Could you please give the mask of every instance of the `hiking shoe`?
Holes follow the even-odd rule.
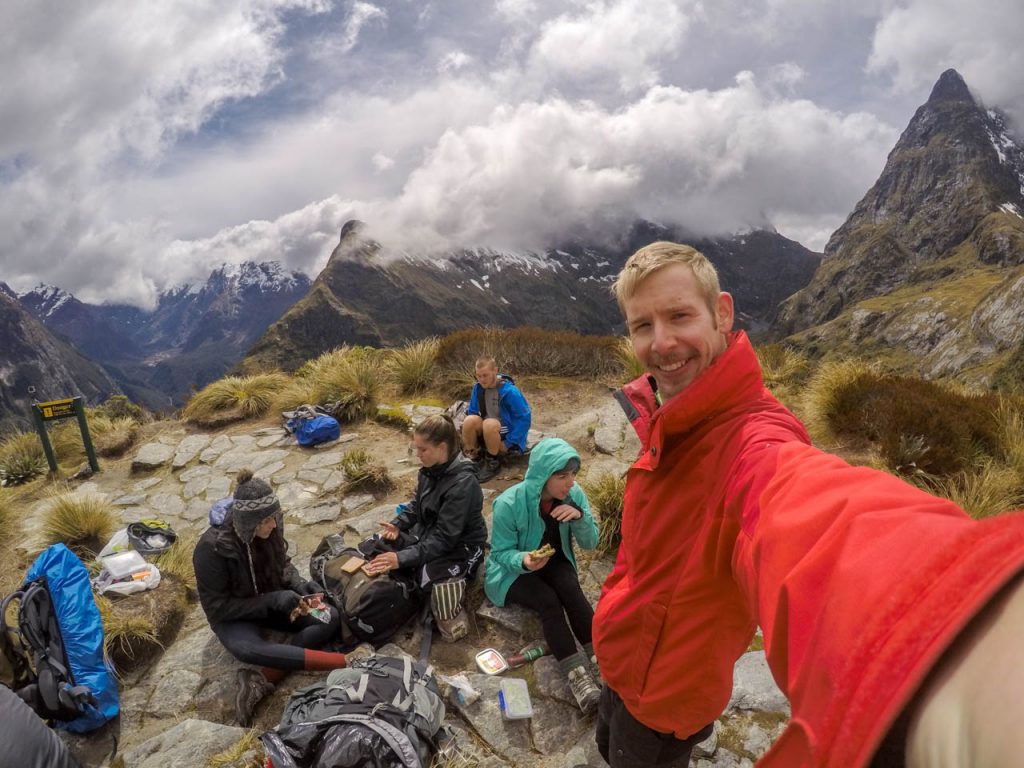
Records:
[[[600,669],[596,655],[591,655],[589,658],[589,665],[588,663],[589,670],[596,683],[599,688],[603,687],[604,682],[601,676]]]
[[[494,478],[498,473],[500,469],[500,462],[497,457],[487,456],[479,466],[477,471],[478,481],[483,484]]]
[[[588,714],[596,708],[600,698],[601,692],[585,665],[582,664],[569,670],[567,675],[570,687],[578,705],[584,714]]]
[[[363,660],[374,656],[376,652],[374,646],[368,642],[362,642],[350,651],[345,653],[347,665],[354,661]]]
[[[467,636],[469,631],[468,618],[464,610],[460,610],[456,616],[450,619],[441,619],[435,616],[435,621],[439,631],[443,640],[450,643],[455,642]]]
[[[267,680],[259,670],[245,668],[241,668],[236,675],[237,689],[235,702],[236,714],[236,720],[239,726],[244,727],[250,726],[255,708],[259,702],[274,690],[274,685]]]

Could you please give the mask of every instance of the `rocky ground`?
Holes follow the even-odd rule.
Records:
[[[195,539],[205,528],[210,504],[228,494],[235,473],[245,466],[272,482],[283,505],[293,561],[305,571],[310,554],[323,536],[341,531],[352,544],[377,530],[377,523],[391,516],[396,503],[410,497],[418,470],[407,433],[369,422],[344,428],[340,440],[311,449],[298,447],[274,420],[243,423],[209,434],[175,421],[149,425],[141,442],[124,460],[103,463],[101,473],[73,486],[75,493],[103,495],[119,510],[124,523],[148,517],[165,518],[181,535]],[[87,767],[107,764],[112,737],[119,737],[119,755],[128,768],[208,765],[209,758],[238,742],[246,733],[233,725],[233,691],[237,662],[225,652],[211,632],[198,603],[191,602],[178,629],[166,635],[163,654],[123,677],[121,721],[89,737],[69,740]],[[528,680],[535,713],[531,720],[503,720],[496,695],[501,678],[479,674],[472,657],[487,646],[511,653],[540,636],[539,621],[519,609],[498,609],[488,603],[478,585],[470,594],[474,626],[469,637],[449,646],[436,637],[430,658],[442,680],[461,673],[481,697],[467,706],[450,696],[447,716],[467,765],[563,767],[587,762],[603,766],[593,744],[594,718],[581,716],[555,662],[548,657],[509,673]],[[549,434],[567,439],[582,453],[584,482],[604,473],[624,473],[639,445],[606,387],[596,383],[539,381],[526,388],[535,412],[532,440]],[[767,750],[788,719],[788,703],[773,683],[761,651],[750,651],[737,662],[734,695],[714,734],[697,752],[698,768],[749,766]],[[397,487],[385,495],[344,492],[345,476],[338,463],[346,451],[366,447],[389,471]],[[256,726],[260,731],[274,727],[291,692],[318,679],[318,673],[292,673],[258,709]],[[612,561],[583,555],[580,576],[587,594],[595,601]],[[485,517],[490,520],[490,499],[521,478],[525,467],[512,466],[485,486]],[[409,630],[378,652],[417,654],[419,630]],[[26,508],[27,548],[49,501],[43,497]],[[396,402],[415,420],[440,409]],[[160,586],[152,596],[172,601],[171,587]],[[250,751],[229,764],[240,768],[255,755]]]

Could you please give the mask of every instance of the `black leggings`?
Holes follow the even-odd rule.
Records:
[[[535,611],[540,615],[545,638],[556,660],[562,660],[577,652],[576,641],[584,645],[591,642],[594,611],[582,591],[576,570],[563,555],[553,558],[539,570],[520,575],[510,586],[506,596],[506,602],[514,603]]]
[[[288,622],[288,617],[275,614],[271,617],[258,623],[254,621],[236,621],[217,624],[213,629],[219,640],[234,657],[243,663],[272,668],[290,670],[300,670],[305,668],[304,649],[316,649],[340,637],[341,625],[340,615],[335,607],[329,606],[331,621],[324,623],[309,615],[299,617],[293,622]],[[261,630],[270,629],[293,633],[288,643],[275,643],[262,638]]]

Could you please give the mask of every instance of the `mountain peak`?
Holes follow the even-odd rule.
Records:
[[[972,104],[976,103],[966,83],[962,77],[956,70],[951,68],[942,73],[933,88],[928,100],[929,104],[940,102],[967,102]]]

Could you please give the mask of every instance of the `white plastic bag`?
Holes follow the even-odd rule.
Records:
[[[160,572],[156,565],[148,563],[135,549],[129,551],[117,553],[101,560],[103,566],[100,573],[93,582],[100,594],[110,594],[129,595],[155,588],[160,584]]]
[[[97,556],[97,560],[101,561],[108,556],[127,551],[134,550],[129,541],[127,527],[116,532],[110,539]]]

